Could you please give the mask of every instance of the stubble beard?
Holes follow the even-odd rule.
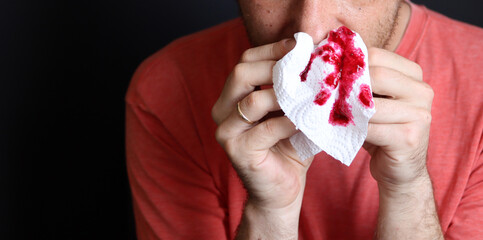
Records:
[[[388,46],[395,35],[398,24],[399,13],[402,7],[403,1],[397,1],[397,6],[392,8],[387,9],[390,14],[386,15],[386,17],[378,21],[376,26],[375,33],[369,40],[372,44],[371,45],[375,47],[387,49]],[[248,21],[245,19],[250,17],[249,15],[245,16],[242,12],[240,6],[239,8],[239,15],[240,15],[244,25],[250,42],[253,47],[259,46],[263,44],[257,41],[257,37],[259,33],[255,28],[255,26],[250,26]],[[240,5],[239,0],[237,0],[239,6]]]
[[[399,1],[397,3],[397,7],[393,8],[393,10],[390,15],[387,16],[387,18],[383,19],[378,22],[378,30],[376,36],[376,40],[377,44],[374,46],[381,48],[387,49],[391,42],[392,41],[394,41],[396,30],[398,26],[398,20],[400,11],[402,7],[402,3],[403,2]]]

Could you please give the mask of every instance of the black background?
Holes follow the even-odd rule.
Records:
[[[236,0],[174,1],[149,0],[141,1],[126,0],[84,1],[41,1],[1,0],[0,5],[0,98],[0,191],[0,239],[135,239],[135,230],[125,164],[124,147],[124,96],[131,76],[139,63],[151,54],[179,36],[200,30],[237,16]],[[479,1],[416,1],[460,20],[483,26]]]

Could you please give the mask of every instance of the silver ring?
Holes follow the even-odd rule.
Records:
[[[247,123],[249,124],[253,124],[254,122],[250,120],[245,116],[241,110],[240,106],[240,102],[238,102],[237,105],[238,113],[241,118]]]

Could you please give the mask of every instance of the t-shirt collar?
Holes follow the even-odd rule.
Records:
[[[424,34],[426,27],[428,16],[426,12],[426,8],[423,6],[416,5],[409,1],[405,1],[410,5],[411,13],[410,20],[402,39],[395,51],[398,54],[404,57],[411,59],[416,50],[421,39]]]

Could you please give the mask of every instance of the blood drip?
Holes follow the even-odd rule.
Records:
[[[313,63],[313,61],[317,56],[312,53],[308,64],[307,64],[306,68],[302,71],[300,75],[301,79],[302,82],[306,81],[308,72],[310,71],[312,63]]]
[[[319,47],[312,53],[308,64],[304,70],[300,73],[301,81],[306,81],[307,75],[310,71],[314,60],[319,57],[325,62],[334,66],[334,71],[326,77],[323,81],[329,88],[334,89],[338,86],[338,94],[330,114],[329,121],[333,126],[337,125],[346,126],[350,123],[353,123],[353,116],[351,110],[352,106],[347,101],[356,79],[362,75],[365,66],[364,59],[364,54],[360,48],[355,48],[354,43],[355,33],[343,25],[339,29],[330,32],[327,44]],[[329,89],[322,86],[322,88],[315,98],[313,102],[319,105],[324,105],[331,94]]]

